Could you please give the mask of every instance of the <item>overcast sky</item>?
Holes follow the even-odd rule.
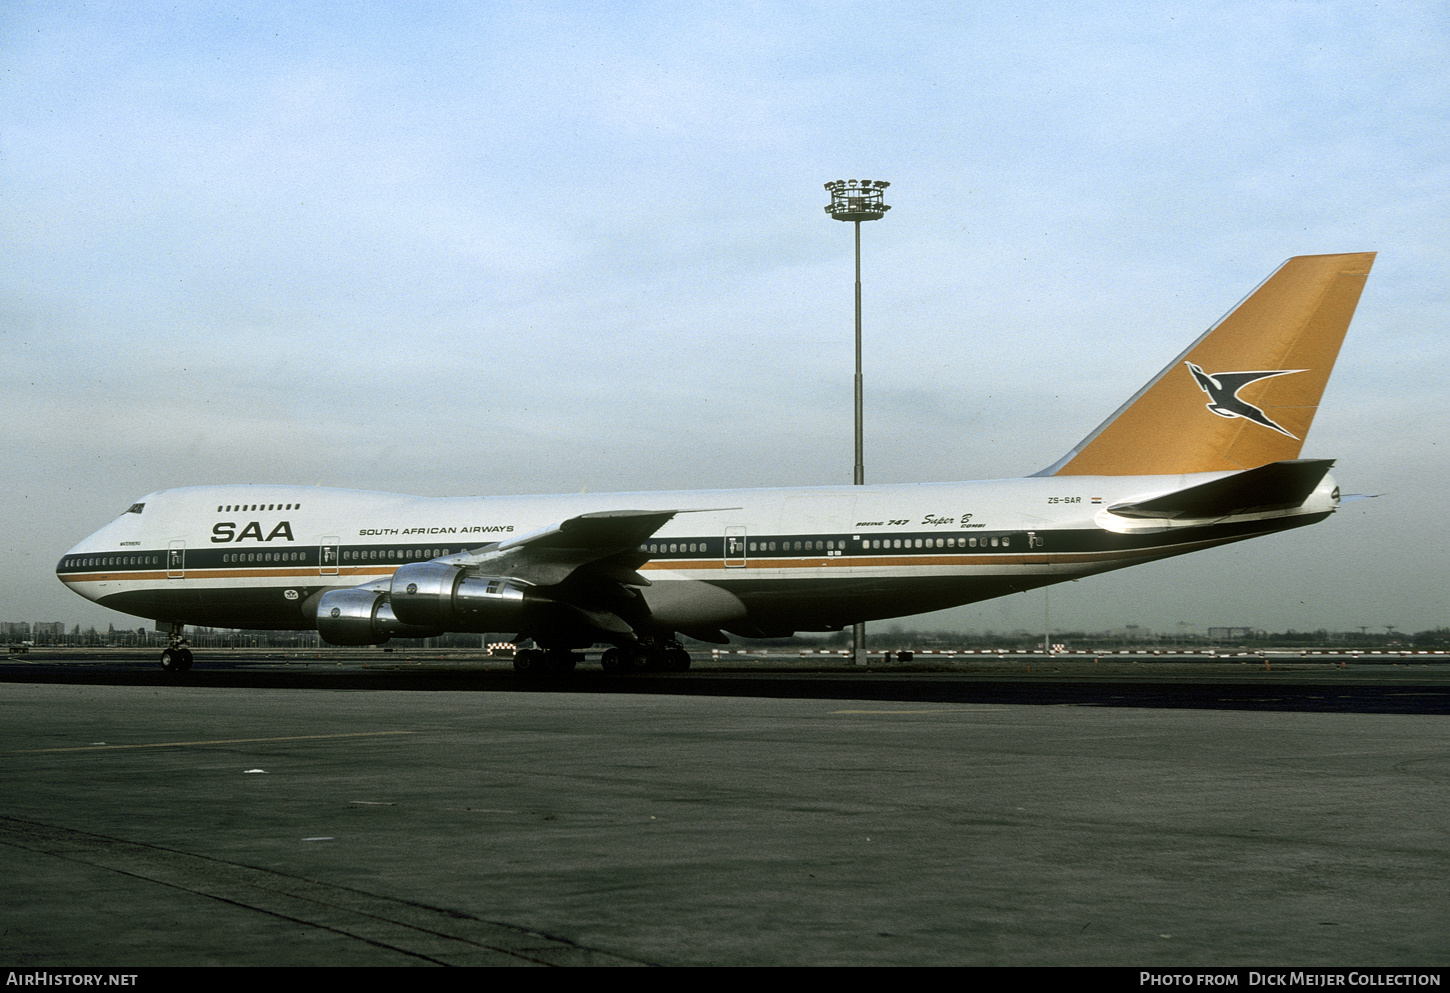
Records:
[[[1054,627],[1425,628],[1447,625],[1446,283],[1450,270],[1450,7],[1438,2],[936,4],[374,4],[10,3],[0,6],[0,408],[5,426],[0,619],[140,626],[68,593],[53,576],[60,555],[149,490],[208,483],[285,482],[444,495],[834,484],[852,479],[852,230],[823,213],[828,179],[889,179],[887,218],[863,227],[868,483],[1023,476],[1055,461],[1289,255],[1370,250],[1380,254],[1303,455],[1334,458],[1344,492],[1381,493],[1314,527],[1054,588]],[[919,627],[1005,630],[1042,625],[1039,591],[916,619]]]

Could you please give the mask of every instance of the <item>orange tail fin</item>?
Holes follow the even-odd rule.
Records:
[[[1248,469],[1298,457],[1373,261],[1375,252],[1292,257],[1065,457],[1037,475],[1157,475]]]

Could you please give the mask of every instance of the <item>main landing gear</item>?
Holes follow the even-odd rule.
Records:
[[[184,672],[190,669],[193,663],[193,654],[189,646],[189,642],[184,636],[184,624],[173,621],[168,634],[168,647],[162,652],[160,661],[164,671],[175,673]]]
[[[672,641],[659,646],[611,649],[605,652],[601,660],[604,671],[608,673],[625,673],[633,671],[652,671],[685,672],[691,667],[691,657],[680,643]]]

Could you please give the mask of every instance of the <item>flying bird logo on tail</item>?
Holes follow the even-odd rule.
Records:
[[[1249,384],[1261,379],[1308,371],[1303,369],[1268,371],[1253,371],[1225,372],[1209,374],[1193,362],[1186,362],[1199,387],[1208,395],[1212,402],[1206,405],[1207,409],[1220,416],[1227,418],[1241,417],[1272,429],[1291,438],[1300,440],[1271,419],[1259,408],[1239,397],[1238,392]]]

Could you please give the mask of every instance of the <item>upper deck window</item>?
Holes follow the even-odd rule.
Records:
[[[145,505],[144,502],[132,504],[126,513],[134,513],[138,514],[142,513]]]

